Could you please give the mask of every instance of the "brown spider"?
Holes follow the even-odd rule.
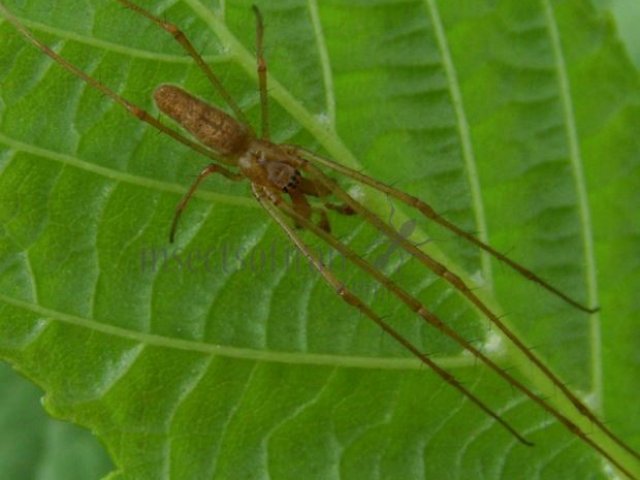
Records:
[[[233,111],[236,118],[173,85],[161,85],[154,91],[154,99],[159,109],[174,120],[199,141],[194,141],[160,122],[147,112],[134,105],[97,80],[89,76],[42,43],[0,3],[0,11],[26,39],[64,68],[122,106],[131,114],[171,137],[214,161],[202,170],[177,206],[170,232],[170,241],[174,240],[179,218],[194,193],[206,177],[215,173],[234,181],[249,180],[255,197],[340,297],[365,315],[450,385],[458,390],[524,444],[533,445],[467,388],[394,329],[342,283],[306,244],[287,218],[296,225],[314,234],[371,276],[428,323],[453,340],[554,417],[570,431],[632,479],[633,475],[577,425],[549,403],[500,367],[490,358],[446,324],[417,299],[331,234],[327,209],[346,215],[358,215],[455,288],[474,305],[549,379],[576,409],[614,442],[636,458],[640,456],[611,431],[562,382],[499,318],[467,285],[464,280],[414,245],[341,188],[317,166],[327,168],[380,191],[418,210],[428,218],[482,249],[574,307],[591,314],[598,309],[583,306],[527,269],[443,218],[423,201],[356,171],[296,146],[276,144],[270,141],[268,116],[267,71],[263,49],[263,19],[257,7],[253,7],[257,22],[257,63],[262,119],[260,136],[250,127],[242,111],[224,88],[218,78],[197,52],[181,30],[128,0],[117,0],[122,5],[144,16],[172,35],[197,64]],[[307,197],[317,197],[325,208],[312,205]],[[311,221],[313,213],[319,216],[318,224]],[[332,196],[341,203],[328,202]]]

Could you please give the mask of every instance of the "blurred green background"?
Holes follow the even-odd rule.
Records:
[[[611,11],[615,19],[621,38],[636,66],[640,68],[640,32],[638,28],[640,24],[640,2],[637,0],[599,0],[600,6]]]

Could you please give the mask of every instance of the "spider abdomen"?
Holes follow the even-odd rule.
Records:
[[[247,128],[232,117],[221,110],[212,106],[188,93],[179,87],[165,84],[158,87],[154,93],[154,99],[159,109],[180,124],[202,143],[224,156],[231,157],[239,156],[246,151],[253,137]]]

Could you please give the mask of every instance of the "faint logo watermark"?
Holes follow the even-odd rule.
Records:
[[[388,224],[394,228],[399,236],[408,241],[417,229],[417,222],[413,219],[409,219],[405,221],[396,229],[393,225],[393,218],[395,211],[393,204],[389,201],[390,209]],[[397,250],[402,248],[401,242],[396,239],[391,239],[384,253],[378,256],[373,262],[374,266],[379,269],[383,269],[389,262],[392,256]],[[429,242],[429,240],[425,240],[423,241],[412,244],[417,247],[418,247]]]
[[[281,239],[249,246],[243,243],[222,242],[210,247],[192,247],[184,248],[167,245],[150,246],[140,249],[139,258],[139,268],[142,273],[156,273],[161,270],[170,270],[193,274],[219,273],[225,276],[235,272],[244,270],[255,274],[267,274],[285,270],[300,274],[306,272],[315,272],[315,268],[307,258],[287,240]],[[345,273],[351,268],[349,260],[344,256],[328,247],[320,247],[313,245],[312,249],[324,265],[328,265],[336,275]],[[383,252],[370,262],[376,269],[381,270],[388,266],[393,256],[403,249],[400,239],[387,239]],[[412,219],[406,220],[398,227],[393,226],[394,208],[391,203],[388,221],[400,237],[408,241],[417,230],[417,222]],[[425,240],[411,245],[420,246],[429,241]]]

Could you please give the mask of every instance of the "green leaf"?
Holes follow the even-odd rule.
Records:
[[[612,470],[601,457],[526,398],[411,314],[388,293],[334,255],[307,231],[299,233],[363,299],[537,445],[528,449],[331,292],[250,196],[248,184],[209,179],[182,218],[176,245],[168,245],[168,230],[176,203],[206,160],[143,124],[44,56],[5,21],[0,28],[0,355],[45,391],[44,407],[53,416],[89,428],[106,447],[116,468],[109,478],[349,478],[610,478]],[[412,238],[464,276],[536,352],[630,444],[640,448],[640,414],[633,401],[640,377],[638,314],[640,310],[640,221],[640,163],[638,74],[626,56],[611,22],[584,1],[322,1],[262,2],[270,77],[271,123],[274,141],[301,144],[425,199],[446,216],[587,304],[601,306],[598,315],[581,314],[401,205],[359,189],[348,179],[333,176],[399,229],[408,219],[417,222]],[[6,2],[7,8],[65,58],[133,102],[156,114],[150,95],[159,83],[174,83],[222,105],[206,79],[168,34],[113,1],[58,2],[55,10],[35,1]],[[387,272],[449,324],[549,400],[638,477],[640,466],[582,419],[538,371],[487,326],[485,320],[454,291],[358,218],[331,216],[334,234]],[[255,84],[254,23],[249,1],[229,1],[214,5],[185,0],[154,11],[183,28],[257,127],[260,102]]]

